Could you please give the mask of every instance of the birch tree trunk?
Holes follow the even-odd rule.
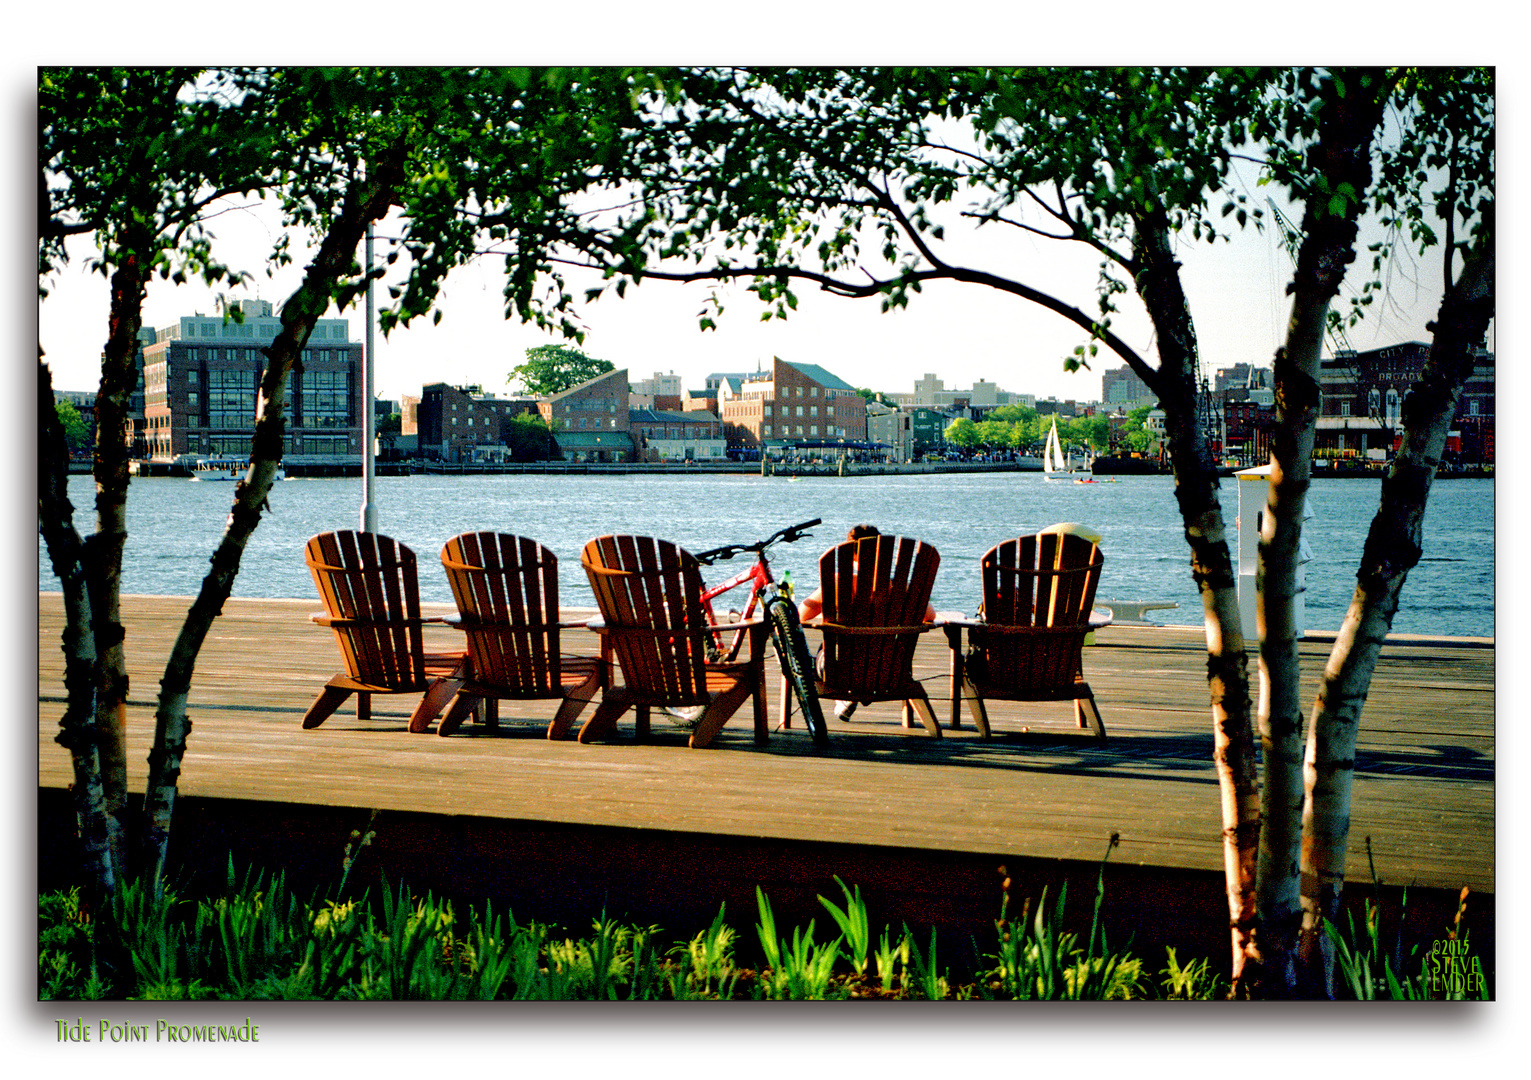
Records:
[[[1380,503],[1366,540],[1353,597],[1328,661],[1313,711],[1305,762],[1304,838],[1302,851],[1303,903],[1302,956],[1308,988],[1333,997],[1332,962],[1321,922],[1337,915],[1347,856],[1355,750],[1361,712],[1381,648],[1392,624],[1405,578],[1422,554],[1422,524],[1428,496],[1464,384],[1473,369],[1473,351],[1481,344],[1495,309],[1494,226],[1488,222],[1478,248],[1467,258],[1457,283],[1448,289],[1438,313],[1430,352],[1420,378],[1403,403],[1404,443],[1383,483]]]
[[[1303,709],[1295,612],[1302,531],[1321,396],[1319,382],[1320,361],[1330,305],[1355,257],[1357,222],[1373,175],[1370,156],[1373,137],[1381,121],[1389,90],[1382,70],[1343,71],[1344,92],[1332,77],[1322,82],[1318,140],[1308,155],[1317,189],[1307,199],[1295,277],[1288,290],[1293,296],[1285,346],[1275,355],[1274,376],[1277,422],[1272,439],[1272,469],[1260,534],[1256,611],[1259,631],[1260,707],[1258,720],[1263,754],[1262,827],[1257,879],[1262,977],[1258,993],[1265,998],[1287,998],[1297,993],[1295,958],[1302,917],[1300,869],[1303,795],[1302,764]],[[1334,200],[1335,194],[1348,189],[1352,196]]]
[[[1164,411],[1177,499],[1191,553],[1192,573],[1202,599],[1208,654],[1208,676],[1214,733],[1214,760],[1221,795],[1222,841],[1230,918],[1234,993],[1246,993],[1251,963],[1257,964],[1255,873],[1261,821],[1255,762],[1247,654],[1239,614],[1234,571],[1218,494],[1218,476],[1197,419],[1198,344],[1163,215],[1139,221],[1134,241],[1136,258],[1143,268],[1136,275],[1137,288],[1154,323],[1161,363],[1158,390]]]
[[[65,659],[64,683],[67,700],[56,741],[70,751],[73,768],[72,795],[83,854],[83,869],[93,907],[115,890],[115,866],[108,836],[108,814],[102,781],[96,707],[97,659],[88,583],[83,560],[83,543],[73,523],[73,506],[68,497],[68,450],[55,407],[50,370],[39,358],[37,410],[39,431],[38,484],[39,525],[55,572],[61,582],[65,613],[62,647]]]
[[[126,507],[129,479],[126,435],[129,400],[136,383],[136,359],[146,285],[146,259],[154,239],[145,229],[128,229],[122,240],[123,257],[111,280],[109,334],[102,358],[102,372],[96,402],[97,429],[93,468],[96,487],[96,529],[85,545],[97,663],[96,724],[109,839],[116,867],[124,872],[128,865],[126,713],[129,686],[124,647],[125,633],[120,614],[120,588],[122,560],[127,538]]]
[[[353,180],[343,207],[333,221],[300,286],[281,308],[282,329],[265,352],[268,364],[263,375],[249,471],[235,486],[233,506],[209,569],[172,648],[161,683],[145,801],[147,857],[157,885],[162,884],[181,765],[191,725],[186,706],[196,661],[205,638],[231,591],[247,541],[259,522],[284,445],[283,390],[315,324],[329,306],[335,283],[354,270],[355,253],[368,222],[384,217],[402,180],[402,148],[392,160],[375,163],[365,180]]]

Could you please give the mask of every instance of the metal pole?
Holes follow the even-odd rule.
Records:
[[[362,461],[363,493],[360,511],[360,530],[369,533],[377,533],[377,511],[374,501],[374,442],[375,412],[373,382],[374,378],[374,284],[372,279],[374,234],[373,224],[368,221],[365,243],[365,271],[368,275],[366,291],[366,325],[362,375]]]

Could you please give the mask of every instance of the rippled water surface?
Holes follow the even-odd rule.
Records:
[[[422,598],[449,603],[450,594],[436,558],[445,539],[458,532],[476,528],[523,533],[549,546],[561,560],[564,604],[592,604],[578,561],[583,543],[598,534],[626,532],[664,537],[694,550],[762,538],[780,527],[818,516],[825,522],[805,541],[773,549],[773,564],[802,583],[816,583],[818,555],[862,520],[933,543],[942,557],[934,601],[938,609],[973,611],[978,601],[978,559],[994,543],[1062,521],[1084,522],[1104,534],[1102,598],[1177,602],[1178,610],[1152,612],[1158,622],[1200,624],[1200,611],[1170,477],[1126,477],[1109,484],[1048,483],[1039,473],[788,479],[753,476],[419,476],[377,479],[379,530],[413,547],[420,559]],[[1488,636],[1493,635],[1494,482],[1451,479],[1435,484],[1426,518],[1424,559],[1408,577],[1395,632]],[[228,512],[233,486],[166,478],[134,479],[129,494],[129,540],[122,586],[128,594],[194,595]],[[276,485],[270,509],[248,545],[234,596],[318,598],[302,559],[303,542],[318,532],[358,525],[359,479],[295,479]],[[1314,631],[1337,629],[1354,586],[1355,568],[1380,489],[1378,480],[1315,480],[1310,496],[1307,626]],[[82,533],[91,525],[92,479],[76,475],[69,486]],[[1239,482],[1224,479],[1221,492],[1232,544]],[[41,588],[58,588],[39,542]],[[745,566],[740,560],[713,566],[708,577],[715,580]]]

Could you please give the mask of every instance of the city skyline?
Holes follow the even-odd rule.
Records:
[[[710,287],[655,281],[577,307],[588,334],[583,344],[504,318],[497,261],[486,258],[452,272],[442,290],[440,324],[421,318],[386,338],[376,333],[375,395],[396,400],[428,383],[474,384],[501,396],[519,392],[507,375],[537,344],[567,344],[627,370],[634,380],[675,372],[687,389],[701,387],[706,374],[768,366],[773,357],[820,365],[854,385],[892,394],[910,392],[916,379],[933,372],[954,390],[984,379],[1012,393],[1085,401],[1101,401],[1101,372],[1123,362],[1103,347],[1087,370],[1067,374],[1062,362],[1087,336],[1073,323],[1011,295],[955,282],[934,282],[910,299],[908,308],[881,313],[877,299],[833,298],[805,285],[790,319],[761,321],[762,305],[740,285],[724,286],[725,310],[715,331],[700,331],[697,318]],[[1269,366],[1286,318],[1283,291],[1291,272],[1290,259],[1271,233],[1250,227],[1215,245],[1182,240],[1183,276],[1208,373],[1240,363]],[[107,282],[86,269],[93,246],[79,240],[39,310],[39,338],[58,389],[94,390],[106,331]],[[967,229],[947,244],[951,256],[977,266],[997,267],[1092,312],[1098,259],[1086,248]],[[283,230],[269,205],[233,201],[211,222],[218,250],[229,264],[253,274],[247,286],[226,291],[231,300],[257,298],[281,305],[299,281],[306,248],[299,248],[291,265],[266,275],[265,255]],[[1388,297],[1349,336],[1360,349],[1429,338],[1425,327],[1439,302],[1439,266],[1405,257],[1393,269]],[[216,312],[219,292],[199,284],[175,286],[153,281],[144,302],[144,325],[158,329],[190,314]],[[1155,362],[1151,328],[1133,296],[1123,296],[1112,329],[1151,363]],[[359,304],[327,316],[347,318],[354,341],[365,340],[364,307]],[[576,295],[599,281],[592,272],[572,271],[569,284]],[[377,260],[387,252],[390,221],[378,226]],[[402,265],[379,284],[379,307],[387,300],[387,285],[402,278]]]

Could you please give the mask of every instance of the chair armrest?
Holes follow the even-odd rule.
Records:
[[[447,621],[443,616],[429,616],[412,618],[386,619],[361,619],[337,617],[321,612],[310,614],[311,621],[321,626],[336,627],[379,627],[420,626],[431,623],[443,623]]]
[[[873,635],[898,635],[914,633],[922,633],[941,628],[944,624],[940,622],[931,622],[912,625],[885,627],[873,627],[853,626],[831,623],[816,619],[804,626],[812,626],[821,630],[831,630],[839,633]]]

